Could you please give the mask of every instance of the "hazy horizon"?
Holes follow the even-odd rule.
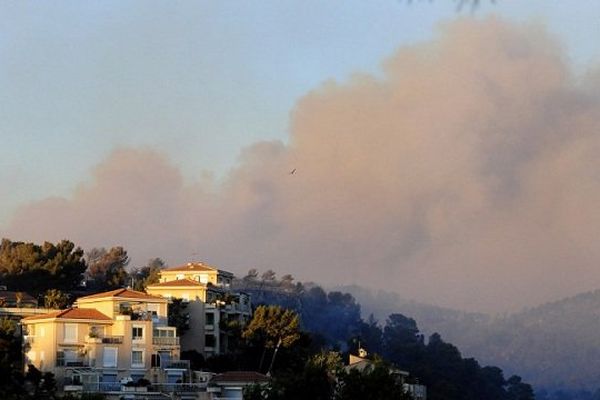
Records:
[[[266,48],[248,46],[243,36],[228,32],[221,49],[199,45],[221,23],[230,23],[225,14],[213,19],[194,14],[203,23],[199,29],[190,17],[176,13],[179,25],[170,29],[155,13],[138,14],[131,20],[144,26],[133,38],[123,36],[126,46],[114,40],[129,31],[126,18],[117,20],[119,28],[98,54],[87,52],[91,60],[72,69],[77,84],[58,80],[50,84],[22,54],[3,62],[6,83],[14,72],[21,83],[34,79],[24,95],[11,85],[17,100],[5,98],[7,122],[1,130],[4,144],[0,236],[21,241],[56,241],[66,237],[85,249],[123,245],[136,267],[157,256],[171,265],[199,260],[242,275],[251,268],[292,274],[296,279],[331,285],[356,284],[393,291],[408,299],[470,311],[511,312],[600,287],[600,249],[594,239],[600,236],[600,214],[595,207],[600,199],[600,68],[594,62],[600,49],[570,50],[548,22],[490,15],[486,8],[477,15],[459,14],[451,7],[450,21],[446,9],[429,22],[438,28],[380,46],[362,65],[336,70],[339,60],[353,44],[338,50],[307,31],[312,44],[296,53],[291,45],[280,73],[294,75],[295,87],[287,87],[255,63],[283,62]],[[102,27],[125,15],[99,6],[84,10],[91,16],[103,15]],[[201,68],[222,61],[229,49],[241,64],[221,72]],[[304,45],[303,28],[295,25],[273,50],[279,50],[297,40]],[[47,50],[71,67],[72,48]],[[280,24],[279,14],[259,14],[270,24]],[[91,93],[82,111],[77,103],[80,93]],[[27,111],[43,101],[45,113]],[[322,33],[335,29],[325,24],[315,29]],[[124,69],[103,69],[107,64],[119,66],[122,59]],[[383,29],[372,41],[380,42],[387,32]],[[144,41],[146,32],[160,50]],[[418,4],[419,13],[427,14],[427,4]],[[103,118],[89,118],[98,108]],[[432,14],[440,13],[438,6],[430,5]],[[50,92],[36,93],[36,84]],[[161,35],[150,31],[157,25]]]

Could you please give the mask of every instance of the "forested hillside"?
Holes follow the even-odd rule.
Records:
[[[294,283],[290,274],[277,279],[274,272],[268,271],[260,275],[253,269],[246,276],[234,282],[237,288],[251,293],[255,304],[276,304],[293,310],[299,314],[302,328],[308,332],[313,346],[355,353],[359,344],[370,352],[397,367],[411,372],[411,376],[427,386],[429,400],[471,399],[502,400],[533,399],[533,389],[516,375],[507,378],[500,368],[493,366],[483,366],[475,358],[464,358],[458,348],[435,333],[427,335],[421,332],[414,319],[397,312],[391,313],[380,321],[370,318],[362,319],[359,304],[351,294],[340,291],[327,291],[313,283]],[[293,387],[284,399],[295,394],[301,396],[296,398],[325,398],[301,392],[316,376],[304,376],[307,370],[312,371],[313,365],[309,363],[304,370],[295,371],[295,379],[286,379],[283,388],[273,387],[274,392],[279,393]]]
[[[426,333],[438,332],[461,349],[465,355],[474,357],[482,362],[497,365],[509,373],[517,372],[536,387],[551,392],[561,391],[563,399],[590,399],[600,385],[600,299],[600,290],[581,294],[509,315],[493,316],[476,313],[470,313],[412,302],[396,294],[381,292],[376,293],[359,287],[352,286],[340,288],[353,294],[362,307],[364,316],[372,313],[380,319],[392,312],[399,312],[414,317],[421,328]]]

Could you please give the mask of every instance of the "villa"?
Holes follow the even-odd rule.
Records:
[[[226,353],[229,347],[229,329],[237,324],[242,325],[251,317],[251,304],[249,295],[241,292],[232,292],[231,287],[233,274],[200,262],[196,262],[161,270],[159,282],[148,286],[146,290],[149,294],[169,299],[181,299],[187,303],[187,310],[189,314],[189,330],[181,337],[181,350],[195,350],[203,354],[205,358],[212,355]]]
[[[26,365],[32,365],[44,372],[54,372],[60,389],[109,392],[119,390],[121,382],[138,382],[143,379],[149,383],[172,383],[185,382],[189,372],[189,362],[179,360],[180,350],[179,338],[176,334],[176,328],[168,326],[168,299],[128,289],[119,289],[79,298],[72,308],[24,318],[21,322],[23,327]]]

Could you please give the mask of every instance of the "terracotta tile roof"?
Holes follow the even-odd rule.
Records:
[[[211,380],[214,382],[246,382],[250,383],[257,382],[266,382],[270,379],[265,375],[255,371],[229,371],[217,375]]]
[[[206,285],[191,279],[186,278],[170,281],[159,283],[148,285],[149,288],[160,287],[206,287]]]
[[[77,301],[90,299],[111,298],[137,299],[162,299],[162,297],[155,296],[147,294],[146,293],[132,290],[130,289],[123,288],[112,291],[104,292],[82,297]]]
[[[201,262],[191,262],[184,265],[167,268],[161,271],[165,272],[169,272],[200,271],[218,271],[218,269],[214,267],[205,264]]]
[[[70,308],[69,309],[53,312],[46,314],[31,316],[22,319],[26,321],[46,319],[56,318],[59,319],[76,319],[91,320],[108,321],[112,321],[109,317],[99,311],[95,309]]]

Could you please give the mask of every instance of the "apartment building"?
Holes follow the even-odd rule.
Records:
[[[190,315],[189,329],[181,338],[181,350],[197,350],[206,357],[226,352],[229,344],[230,328],[236,324],[244,324],[251,316],[250,295],[239,292],[234,292],[230,289],[234,274],[200,262],[196,262],[170,268],[161,271],[159,283],[147,286],[147,292],[152,295],[160,296],[164,298],[173,298],[182,299],[187,302],[187,309]]]
[[[144,379],[154,383],[169,383],[184,382],[189,371],[189,362],[179,360],[180,346],[175,327],[168,327],[168,299],[128,289],[118,289],[111,291],[79,298],[73,308],[22,319],[25,348],[25,361],[44,372],[48,371],[55,374],[59,387],[76,390],[79,386],[88,386],[82,390],[101,391],[119,390],[120,382]]]

